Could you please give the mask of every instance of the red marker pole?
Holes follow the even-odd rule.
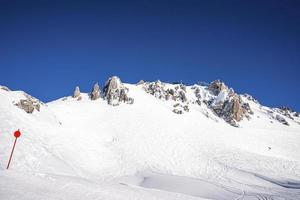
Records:
[[[17,140],[17,138],[21,136],[21,132],[18,130],[14,132],[14,135],[15,139],[14,143],[10,156],[9,161],[7,167],[8,170],[9,168],[12,157],[15,147]]]

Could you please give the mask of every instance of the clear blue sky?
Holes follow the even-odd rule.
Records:
[[[64,96],[72,94],[74,87],[78,84],[83,91],[89,91],[95,82],[99,82],[102,87],[108,76],[117,75],[125,82],[135,83],[141,79],[149,81],[159,79],[163,81],[181,81],[190,84],[200,81],[209,82],[216,79],[220,79],[240,93],[250,93],[265,105],[272,106],[288,105],[300,112],[300,79],[300,1],[276,0],[265,1],[261,0],[237,0],[203,1],[199,0],[165,1],[161,0],[153,1],[137,0],[133,1],[75,1],[45,1],[28,1],[0,0],[0,84],[15,89],[23,90],[46,102]]]

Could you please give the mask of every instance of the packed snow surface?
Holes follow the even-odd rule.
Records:
[[[268,115],[270,109],[246,98],[243,100],[249,103],[254,113],[251,120],[243,119],[239,128],[231,126],[223,120],[214,115],[202,105],[190,104],[190,111],[180,116],[169,111],[172,105],[169,101],[160,100],[145,92],[141,86],[125,84],[129,91],[129,96],[134,99],[133,105],[123,104],[112,106],[102,99],[91,101],[88,95],[83,93],[80,101],[71,97],[64,98],[41,105],[40,112],[35,111],[30,115],[13,104],[25,97],[22,91],[10,91],[0,90],[0,199],[146,199],[216,199],[220,200],[239,199],[288,199],[292,200],[300,199],[300,127],[299,122],[287,119],[290,125],[286,126],[276,121]],[[18,139],[10,169],[6,170],[7,161],[14,141],[13,132],[19,128],[23,135]],[[226,101],[227,93],[221,93],[214,103]],[[187,94],[192,98],[192,88],[187,86]]]

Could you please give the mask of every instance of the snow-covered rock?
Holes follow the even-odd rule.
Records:
[[[164,83],[159,80],[158,80],[154,82],[148,82],[141,84],[143,89],[148,93],[154,96],[159,99],[167,101],[171,101],[174,102],[173,109],[172,111],[177,114],[182,114],[189,111],[188,105],[189,101],[186,95],[186,86],[182,84],[172,84]]]
[[[259,101],[252,96],[248,94],[242,94],[241,96],[247,99],[248,100],[253,102],[257,104],[260,104]]]
[[[189,106],[186,104],[177,103],[173,105],[174,109],[172,111],[177,114],[183,114],[185,112],[189,112]]]
[[[228,92],[227,90],[224,90],[220,92],[213,102],[213,106],[216,107],[222,106],[223,105],[225,101],[227,101],[229,97]]]
[[[283,117],[278,114],[276,114],[275,117],[276,120],[281,123],[288,126],[289,124],[284,117]]]
[[[295,119],[291,116],[295,116],[295,114],[296,112],[290,108],[285,106],[283,106],[278,109],[277,110],[278,112],[287,117],[293,120]]]

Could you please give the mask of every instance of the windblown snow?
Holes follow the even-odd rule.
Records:
[[[124,84],[121,92],[113,85],[109,91],[115,92],[109,96],[91,100],[89,93],[80,93],[80,99],[69,96],[45,104],[21,91],[11,91],[0,88],[0,199],[115,199],[144,199],[214,199],[219,200],[240,199],[269,199],[275,200],[284,199],[295,200],[300,198],[300,118],[297,112],[263,106],[249,95],[240,95],[241,100],[251,108],[252,114],[243,113],[242,121],[234,121],[233,125],[227,121],[223,113],[219,115],[215,107],[225,109],[225,103],[230,101],[230,91],[222,90],[217,94],[213,94],[207,90],[207,86],[195,85],[177,89],[169,101],[166,95],[162,98],[164,90],[156,90],[155,94],[144,89],[150,83]],[[23,134],[18,140],[10,168],[5,170],[14,140],[13,133],[18,128]],[[32,113],[28,113],[26,101],[22,105],[25,110],[17,103],[23,99],[32,99],[41,106],[35,107]],[[164,83],[166,92],[173,88],[179,85]],[[109,98],[113,98],[114,105],[108,105]],[[121,102],[130,102],[118,104],[119,97]],[[180,100],[176,99],[176,91]],[[116,78],[116,84],[120,84]]]

